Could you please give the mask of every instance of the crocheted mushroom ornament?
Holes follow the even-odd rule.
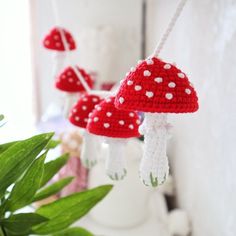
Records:
[[[106,141],[109,145],[109,157],[106,163],[106,172],[109,177],[113,180],[120,180],[124,178],[127,172],[126,169],[126,164],[124,154],[125,143],[127,138],[136,137],[140,136],[138,129],[140,122],[139,117],[136,112],[119,110],[114,106],[114,97],[109,97],[103,101],[98,105],[96,105],[94,110],[91,114],[87,127],[88,131],[93,134],[105,137]]]
[[[59,71],[63,68],[64,62],[66,58],[66,53],[69,51],[75,50],[76,49],[76,45],[75,41],[70,32],[60,27],[55,27],[46,35],[43,41],[43,46],[47,49],[51,50],[55,52],[54,62],[53,71],[53,78],[54,78],[58,75]]]
[[[62,91],[71,93],[80,92],[84,92],[85,90],[85,89],[81,83],[75,72],[73,68],[69,66],[70,67],[65,68],[59,75],[57,79],[55,84],[56,88]],[[91,89],[93,85],[93,82],[90,76],[84,69],[80,68],[77,66],[76,68],[80,73],[83,77],[86,82]]]
[[[85,167],[90,168],[94,166],[97,162],[97,158],[96,157],[99,152],[99,148],[100,146],[98,141],[95,136],[87,132],[86,128],[88,121],[90,112],[92,112],[96,104],[100,103],[101,101],[100,97],[93,95],[86,94],[81,97],[71,110],[69,117],[69,121],[76,126],[84,129],[83,136],[83,143],[82,147],[81,156],[82,163]]]
[[[52,29],[51,30],[45,37],[43,41],[43,43],[44,47],[51,50],[60,51],[64,51],[66,50],[64,44],[62,36],[62,34],[64,34],[66,43],[67,43],[69,50],[73,50],[76,49],[76,45],[71,33],[64,29],[59,27],[56,27]]]
[[[184,73],[174,65],[167,63],[155,57],[153,57],[139,63],[135,69],[133,66],[122,83],[115,99],[115,105],[118,109],[127,110],[133,110],[145,112],[145,118],[140,128],[140,133],[144,134],[144,152],[140,167],[140,176],[144,184],[148,186],[157,186],[163,183],[167,177],[169,171],[168,160],[166,155],[167,121],[167,113],[191,113],[198,110],[198,97],[193,87]]]
[[[66,99],[64,107],[64,112],[65,116],[67,116],[73,102],[74,102],[75,96],[77,96],[77,93],[85,92],[85,89],[81,83],[75,72],[73,68],[69,66],[61,72],[56,80],[55,85],[56,88],[66,93]],[[76,68],[87,83],[90,88],[92,88],[93,84],[93,82],[90,76],[84,69],[80,68],[77,66]]]

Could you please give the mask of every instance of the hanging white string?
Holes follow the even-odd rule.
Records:
[[[155,57],[159,57],[158,56],[160,52],[163,48],[168,38],[176,23],[185,5],[187,1],[188,0],[180,0],[180,1],[172,18],[167,28],[160,41],[157,45],[153,53],[154,58]]]
[[[60,26],[60,21],[59,12],[57,7],[56,0],[50,0],[52,1],[52,5],[54,17],[57,27],[58,25],[59,32],[61,36],[62,40],[62,43],[65,49],[66,55],[70,50],[69,45],[67,41],[66,37],[63,30]],[[90,93],[91,91],[91,90],[84,78],[77,67],[73,65],[71,65],[71,66],[75,73],[78,78],[83,86],[87,93]]]

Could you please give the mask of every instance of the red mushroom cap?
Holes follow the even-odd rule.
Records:
[[[65,47],[64,47],[60,31],[61,31],[64,33],[66,41],[70,50],[72,50],[76,49],[76,45],[71,33],[66,30],[62,28],[56,27],[51,30],[48,35],[44,38],[43,43],[44,47],[48,49],[59,51],[65,51]]]
[[[81,92],[85,91],[85,90],[79,79],[74,71],[74,69],[70,66],[65,69],[64,70],[58,77],[55,84],[56,88],[65,92]],[[93,82],[90,76],[84,69],[77,67],[76,68],[78,69],[90,88],[92,88],[93,84]]]
[[[109,137],[116,138],[124,138],[139,137],[140,135],[138,131],[138,126],[139,128],[140,121],[139,117],[136,112],[119,110],[114,106],[114,97],[110,97],[101,102],[100,104],[95,106],[95,108],[91,114],[87,127],[88,131],[93,134]]]
[[[198,110],[198,97],[193,87],[190,83],[186,75],[180,70],[176,66],[166,63],[154,57],[146,60],[138,64],[136,68],[132,68],[122,83],[115,100],[115,104],[118,109],[127,110],[134,110],[146,112],[156,113],[190,113]]]
[[[76,126],[83,128],[86,128],[89,117],[89,113],[91,113],[96,105],[101,102],[101,100],[99,96],[86,94],[80,98],[71,110],[70,116],[69,117],[69,121]]]

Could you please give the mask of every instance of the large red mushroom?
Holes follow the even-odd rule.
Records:
[[[157,186],[163,183],[167,177],[169,171],[168,160],[166,154],[166,140],[168,131],[167,116],[168,113],[191,113],[198,110],[198,98],[196,92],[185,74],[174,65],[165,62],[155,57],[152,57],[139,63],[136,68],[133,67],[122,83],[116,97],[115,104],[118,109],[125,110],[133,110],[145,112],[145,117],[139,131],[144,135],[144,152],[140,167],[140,176],[144,184],[150,186]]]
[[[140,136],[138,129],[140,122],[139,117],[136,112],[119,110],[114,106],[114,98],[113,96],[106,99],[99,104],[95,106],[95,108],[91,114],[89,120],[87,127],[87,130],[92,134],[104,137],[106,142],[109,144],[109,157],[106,163],[106,172],[109,177],[113,180],[120,180],[124,178],[127,172],[126,168],[126,164],[124,154],[125,144],[128,138],[136,137]]]

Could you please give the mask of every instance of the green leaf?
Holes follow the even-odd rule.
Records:
[[[7,150],[8,148],[17,143],[17,141],[13,141],[15,142],[11,142],[3,144],[0,145],[0,154]]]
[[[53,135],[52,133],[47,133],[32,137],[32,138],[21,141],[19,141],[8,148],[7,150],[0,154],[0,196],[1,196],[7,188],[9,186],[17,180],[24,172],[32,162],[44,148]]]
[[[34,202],[37,201],[44,199],[57,193],[63,189],[66,185],[70,184],[74,177],[66,177],[68,178],[64,178],[56,182],[45,188],[36,194],[33,200]]]
[[[0,120],[1,122],[4,118],[4,115],[0,114]]]
[[[17,233],[17,235],[22,234],[29,234],[31,230],[31,227],[39,224],[48,220],[48,219],[44,217],[34,213],[19,213],[21,214],[16,214],[11,216],[8,218],[1,221],[0,225],[4,226],[7,230],[14,234],[15,233]]]
[[[39,189],[44,169],[44,162],[46,157],[46,153],[43,154],[43,155],[34,161],[24,175],[14,186],[7,201],[6,202],[6,210],[14,211],[23,207],[31,203],[34,196],[38,189]]]
[[[105,197],[112,188],[112,185],[105,185],[96,188],[78,193],[73,194],[69,196],[62,198],[52,203],[43,206],[38,209],[37,213],[45,217],[50,219],[49,221],[41,224],[33,228],[33,232],[40,235],[46,235],[44,234],[54,233],[65,229],[73,223],[89,212],[89,210]]]
[[[95,236],[92,233],[83,228],[79,227],[72,227],[74,228],[70,228],[58,233],[53,234],[52,236]]]
[[[46,146],[45,149],[49,150],[50,149],[54,149],[55,148],[61,143],[60,140],[50,140]]]
[[[1,227],[0,228],[0,236],[5,236],[5,235]]]
[[[56,159],[45,164],[44,170],[44,174],[42,179],[40,187],[42,187],[46,184],[47,184],[50,179],[66,164],[69,158],[69,156],[68,154],[64,154]]]

